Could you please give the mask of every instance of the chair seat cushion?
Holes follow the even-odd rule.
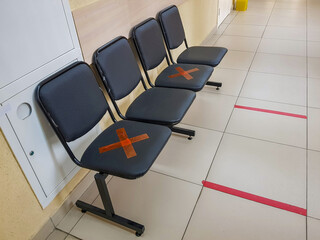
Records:
[[[203,88],[210,77],[213,71],[213,67],[203,65],[185,64],[175,64],[171,65],[162,71],[155,81],[155,85],[158,87],[166,87],[173,88],[188,89],[194,91],[199,91]]]
[[[194,47],[191,47],[187,49],[181,53],[177,60],[178,63],[199,64],[208,65],[214,67],[218,65],[221,61],[227,52],[228,51],[226,48],[220,47],[205,47],[198,46]]]
[[[126,114],[127,119],[140,121],[158,124],[167,125],[174,125],[180,122],[191,105],[194,100],[196,96],[194,92],[189,90],[182,89],[164,88],[156,87],[148,90],[144,92],[132,102],[127,111]]]
[[[86,168],[100,172],[129,179],[134,179],[143,176],[148,171],[168,140],[171,134],[171,130],[167,127],[158,125],[124,120],[117,122],[102,132],[89,146],[84,153],[81,159],[81,164]],[[122,148],[118,131],[120,129],[125,132],[130,140],[132,145],[130,148],[133,148],[136,156],[128,158],[125,149],[128,143],[128,140],[122,142],[125,147]],[[138,141],[131,139],[144,134],[147,134],[148,138]],[[110,146],[110,150],[100,153],[99,151],[100,147]],[[116,148],[111,148],[116,144]]]

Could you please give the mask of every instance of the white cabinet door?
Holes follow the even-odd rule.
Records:
[[[11,97],[17,92],[21,91],[39,80],[37,70],[46,66],[55,66],[54,62],[65,55],[74,54],[75,51],[80,53],[80,49],[76,35],[72,18],[71,12],[68,5],[68,1],[64,0],[0,0],[0,30],[1,34],[0,55],[0,64],[1,68],[0,75],[0,103]],[[56,71],[56,67],[52,67],[51,72]],[[47,72],[42,77],[51,73]]]
[[[218,26],[220,26],[220,25],[224,20],[230,13],[232,8],[232,0],[219,0],[218,17]]]
[[[27,158],[46,196],[55,195],[58,191],[61,184],[66,185],[66,179],[71,179],[78,169],[67,154],[59,140],[49,124],[37,103],[35,98],[34,91],[37,85],[34,85],[5,102],[11,106],[11,111],[7,113],[8,118]],[[99,133],[99,127],[96,126],[83,137],[70,143],[71,148],[75,153],[78,158],[80,158],[87,147]]]
[[[0,31],[1,35],[0,54],[0,103],[6,106],[10,105],[11,111],[4,115],[0,115],[0,126],[8,141],[23,171],[42,206],[46,207],[57,194],[69,181],[79,169],[71,160],[66,153],[39,108],[34,97],[34,89],[39,82],[64,67],[75,61],[83,59],[68,0],[0,0]],[[70,144],[79,156],[98,133],[100,128],[96,127],[82,138]]]

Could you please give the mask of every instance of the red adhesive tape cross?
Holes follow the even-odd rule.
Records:
[[[249,110],[262,112],[275,114],[287,116],[294,117],[298,118],[307,119],[307,116],[303,115],[289,113],[277,111],[264,109],[258,108],[248,107],[246,106],[236,105],[233,107],[240,109],[242,109]]]
[[[135,143],[149,138],[150,137],[146,134],[143,134],[135,137],[129,138],[128,137],[126,132],[124,128],[122,128],[116,130],[120,142],[115,143],[99,148],[99,153],[103,153],[109,151],[122,147],[127,157],[127,158],[131,158],[137,156],[137,155],[133,147],[132,143]]]
[[[206,181],[202,181],[204,187],[212,189],[232,195],[239,197],[256,202],[270,206],[284,210],[298,214],[305,216],[307,216],[307,210],[302,208],[291,205],[277,201],[259,196],[241,191],[231,188],[220,185]]]
[[[169,78],[173,78],[181,76],[185,77],[188,80],[194,79],[193,78],[189,73],[195,72],[200,70],[197,68],[196,68],[186,71],[180,67],[177,67],[176,69],[179,73],[172,75],[169,76]]]

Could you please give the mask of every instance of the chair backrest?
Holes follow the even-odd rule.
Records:
[[[178,47],[182,44],[185,39],[185,34],[181,18],[178,9],[175,5],[173,5],[159,12],[158,16],[159,20],[165,40],[168,48],[170,49],[174,49]]]
[[[167,55],[160,26],[154,18],[150,18],[134,27],[132,33],[133,39],[135,43],[136,47],[141,59],[142,63],[144,66],[145,70],[149,70],[153,69],[159,65],[164,60]]]
[[[140,70],[128,41],[125,37],[119,37],[115,39],[96,50],[93,57],[93,60],[96,66],[103,81],[105,86],[109,92],[110,96],[115,100],[119,100],[128,95],[134,90],[142,78]]]
[[[63,136],[64,140],[67,142],[73,141],[82,136],[92,129],[101,119],[109,108],[105,98],[90,67],[85,62],[76,62],[45,80],[38,85],[37,92],[37,99],[41,107],[54,129]]]

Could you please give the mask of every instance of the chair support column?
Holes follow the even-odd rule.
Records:
[[[99,208],[92,205],[79,200],[76,202],[76,206],[80,208],[84,213],[88,211],[89,212],[116,223],[133,230],[136,232],[136,236],[141,236],[146,228],[143,225],[122,217],[115,214],[114,211],[109,193],[105,180],[108,175],[107,174],[99,173],[95,174],[95,179],[99,192],[101,198],[103,203],[104,209]]]

